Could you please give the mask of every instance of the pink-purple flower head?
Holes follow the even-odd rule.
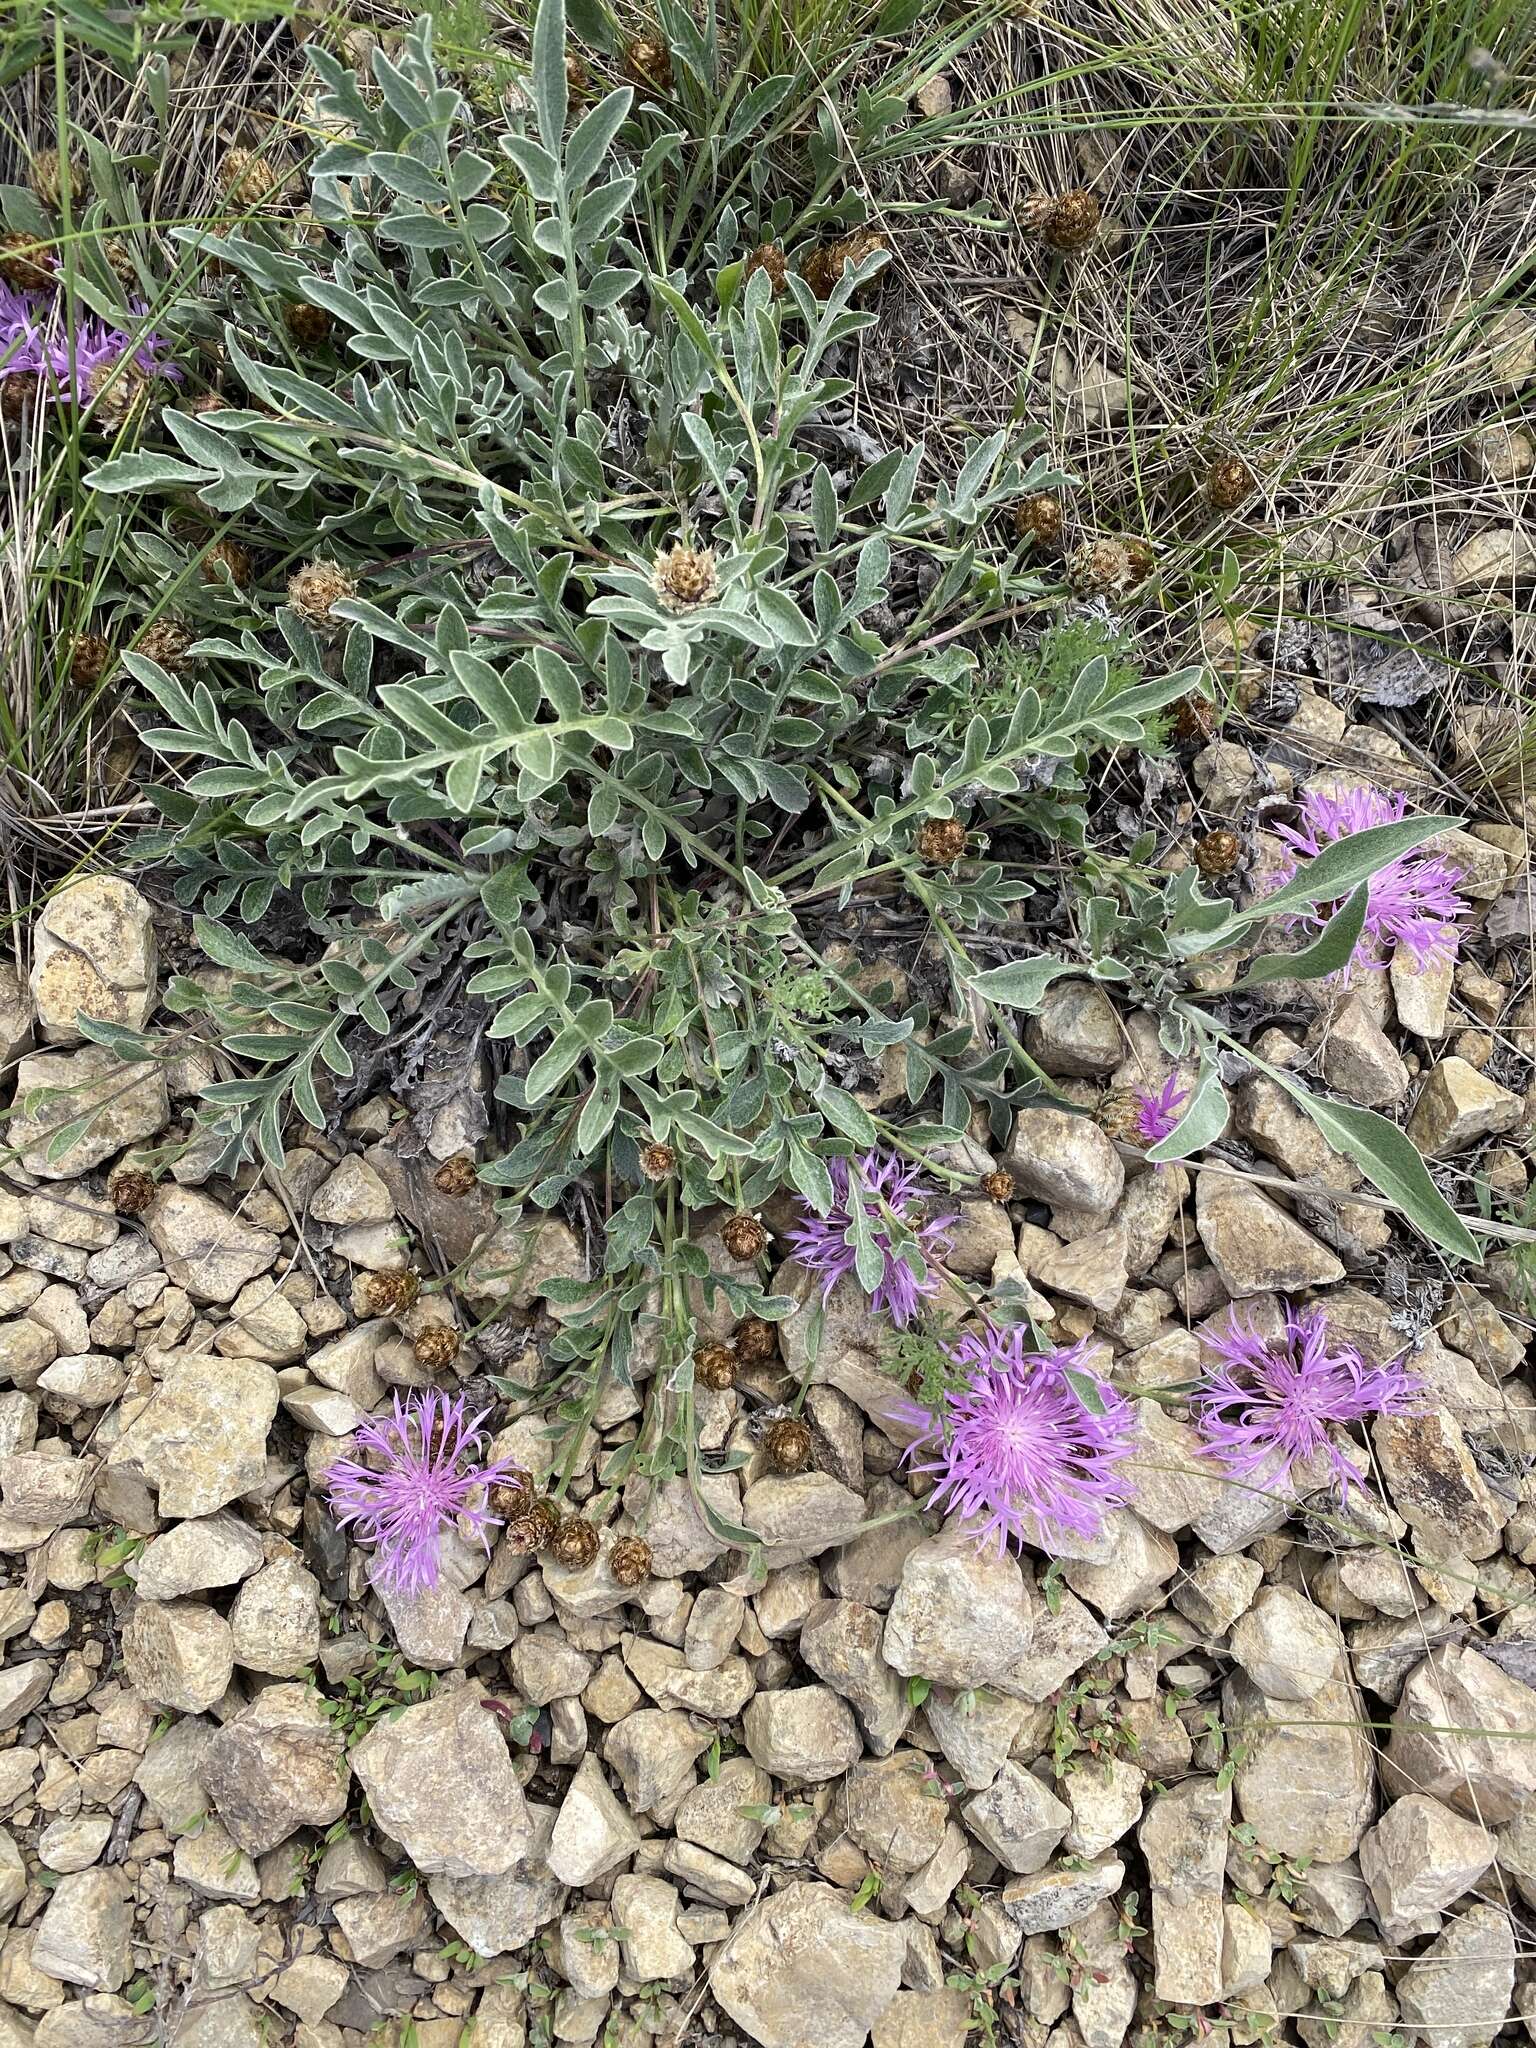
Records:
[[[33,295],[23,292],[0,280],[0,376],[37,373],[44,367],[45,356],[36,302]]]
[[[1152,1145],[1169,1136],[1177,1126],[1190,1094],[1175,1071],[1156,1092],[1135,1091],[1135,1126],[1137,1134],[1145,1144]]]
[[[834,1156],[826,1162],[835,1197],[826,1216],[818,1216],[802,1202],[800,1224],[787,1235],[795,1257],[807,1270],[822,1277],[824,1299],[844,1276],[856,1273],[858,1252],[855,1224],[861,1212],[881,1264],[880,1276],[868,1290],[873,1307],[887,1311],[899,1327],[911,1322],[921,1301],[936,1293],[940,1280],[928,1261],[943,1257],[954,1215],[927,1216],[919,1169],[892,1153],[872,1151],[853,1163]]]
[[[1118,1467],[1136,1446],[1135,1411],[1121,1394],[1086,1368],[1087,1339],[1068,1349],[1033,1351],[1027,1330],[988,1330],[963,1335],[945,1349],[952,1362],[968,1374],[964,1387],[949,1393],[939,1416],[905,1402],[893,1409],[893,1418],[919,1431],[903,1456],[913,1470],[937,1481],[929,1503],[975,1523],[979,1548],[1036,1542],[1049,1549],[1053,1530],[1090,1540],[1100,1533],[1106,1512],[1127,1503],[1130,1490]],[[1078,1389],[1083,1381],[1093,1386],[1101,1412],[1094,1412]]]
[[[1330,1428],[1376,1415],[1408,1413],[1418,1405],[1424,1383],[1395,1362],[1371,1367],[1354,1345],[1332,1338],[1322,1309],[1287,1307],[1284,1335],[1268,1339],[1232,1310],[1221,1332],[1208,1340],[1220,1361],[1191,1396],[1197,1427],[1207,1447],[1234,1478],[1280,1483],[1300,1464],[1319,1454],[1337,1481],[1342,1499],[1359,1483],[1359,1470],[1331,1439]]]
[[[468,1417],[465,1401],[434,1389],[395,1398],[392,1416],[366,1421],[355,1434],[358,1451],[372,1458],[343,1459],[331,1467],[325,1481],[336,1520],[374,1548],[374,1580],[407,1597],[431,1590],[438,1583],[440,1535],[455,1520],[464,1523],[488,1550],[487,1529],[501,1523],[486,1507],[486,1489],[515,1475],[515,1468],[506,1464],[482,1465],[485,1411]]]
[[[1398,856],[1370,878],[1365,921],[1351,965],[1380,966],[1383,945],[1404,947],[1418,966],[1454,957],[1460,940],[1459,922],[1468,907],[1456,892],[1461,870],[1441,856],[1419,848]],[[1276,879],[1281,886],[1295,878],[1301,866],[1299,856],[1315,858],[1327,845],[1401,819],[1407,814],[1407,797],[1362,786],[1332,794],[1309,790],[1302,801],[1300,826],[1277,826],[1290,852]],[[1316,932],[1338,903],[1299,913],[1286,920],[1291,928]]]
[[[48,322],[57,305],[56,298],[18,290],[0,282],[0,377],[21,374],[42,375],[44,395],[55,401],[68,396],[81,405],[88,402],[111,371],[126,357],[139,376],[180,381],[183,373],[167,354],[169,344],[158,334],[144,329],[136,337],[91,315],[83,316],[69,332],[48,331]],[[146,309],[138,302],[130,309],[138,318]]]

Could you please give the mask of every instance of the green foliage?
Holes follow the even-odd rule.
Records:
[[[341,1735],[348,1752],[383,1719],[397,1717],[405,1707],[429,1698],[436,1688],[436,1675],[412,1668],[398,1653],[374,1652],[364,1672],[341,1679],[338,1694],[320,1699],[321,1707]],[[345,1832],[345,1822],[338,1822],[337,1828]]]

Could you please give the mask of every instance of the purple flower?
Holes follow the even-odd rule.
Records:
[[[19,291],[0,279],[0,376],[37,373],[44,365],[44,346],[38,326],[38,306],[35,295]]]
[[[1224,1330],[1210,1340],[1221,1362],[1191,1397],[1197,1426],[1209,1449],[1236,1479],[1262,1474],[1266,1484],[1287,1476],[1298,1463],[1321,1452],[1346,1498],[1360,1473],[1331,1440],[1328,1427],[1373,1415],[1409,1413],[1423,1391],[1423,1383],[1397,1363],[1372,1368],[1353,1345],[1331,1339],[1323,1310],[1287,1307],[1285,1335],[1271,1341],[1231,1311]]]
[[[899,1327],[911,1322],[920,1301],[937,1292],[938,1276],[929,1269],[920,1278],[891,1242],[892,1216],[916,1239],[923,1257],[941,1257],[948,1244],[947,1230],[955,1215],[926,1218],[921,1208],[920,1171],[893,1154],[871,1151],[855,1163],[853,1176],[845,1159],[835,1157],[826,1161],[834,1192],[833,1207],[821,1218],[802,1202],[802,1222],[787,1235],[795,1256],[807,1270],[823,1276],[823,1299],[857,1264],[852,1222],[858,1206],[863,1210],[873,1242],[881,1254],[883,1272],[869,1294],[874,1308],[887,1310]],[[855,1180],[860,1192],[852,1194]]]
[[[1138,1136],[1148,1145],[1158,1143],[1176,1128],[1190,1094],[1175,1071],[1156,1093],[1135,1091],[1136,1110],[1135,1125]]]
[[[514,1475],[515,1468],[501,1463],[486,1468],[478,1462],[486,1434],[479,1428],[489,1410],[467,1418],[465,1401],[434,1389],[395,1398],[393,1416],[366,1421],[355,1433],[358,1450],[374,1455],[375,1464],[347,1458],[332,1466],[325,1480],[336,1521],[375,1547],[375,1580],[404,1595],[416,1595],[437,1585],[440,1534],[456,1518],[464,1520],[489,1550],[486,1529],[501,1521],[470,1496]]]
[[[164,353],[169,343],[152,331],[143,331],[138,339],[89,315],[76,324],[72,345],[64,339],[48,345],[49,365],[62,388],[70,392],[78,403],[84,403],[94,396],[105,376],[127,355],[140,375],[180,381],[183,373]],[[146,311],[140,303],[130,309],[138,316]]]
[[[1137,1433],[1134,1411],[1122,1395],[1083,1366],[1088,1342],[1042,1353],[1027,1349],[1028,1332],[1018,1328],[967,1334],[945,1348],[948,1357],[970,1376],[962,1390],[949,1392],[939,1418],[907,1402],[892,1410],[896,1419],[920,1430],[904,1455],[915,1471],[938,1480],[929,1504],[979,1521],[978,1549],[995,1537],[1000,1557],[1010,1540],[1048,1545],[1053,1528],[1091,1539],[1099,1533],[1106,1510],[1123,1505],[1130,1495],[1116,1468],[1134,1447]],[[1096,1415],[1085,1403],[1070,1376],[1073,1372],[1093,1382],[1104,1410]]]
[[[1461,871],[1442,857],[1417,848],[1396,858],[1370,878],[1365,922],[1351,965],[1379,967],[1378,941],[1406,947],[1417,966],[1456,953],[1460,935],[1457,921],[1468,908],[1455,891]],[[1282,886],[1294,878],[1300,866],[1297,856],[1316,857],[1326,845],[1405,817],[1408,799],[1401,793],[1387,794],[1362,786],[1334,795],[1316,791],[1305,793],[1300,827],[1276,826],[1291,851],[1276,880]],[[1285,921],[1291,929],[1318,931],[1337,903],[1296,914]]]

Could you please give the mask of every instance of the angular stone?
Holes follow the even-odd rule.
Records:
[[[547,1854],[555,1819],[554,1808],[535,1804],[527,1807],[526,1853],[516,1867],[494,1877],[478,1878],[440,1874],[431,1878],[428,1889],[434,1905],[458,1935],[478,1955],[490,1957],[521,1951],[559,1914],[567,1898],[566,1888],[548,1867]]]
[[[1472,1647],[1448,1643],[1433,1649],[1405,1679],[1384,1761],[1384,1781],[1394,1793],[1425,1793],[1485,1826],[1498,1827],[1515,1818],[1536,1793],[1536,1691],[1510,1677]]]
[[[176,1721],[149,1745],[134,1775],[134,1782],[143,1792],[150,1811],[164,1832],[173,1837],[188,1830],[205,1813],[210,1803],[201,1778],[216,1724],[200,1717],[187,1717]]]
[[[929,1779],[928,1760],[919,1752],[906,1750],[881,1760],[855,1764],[848,1772],[839,1795],[839,1810],[846,1830],[862,1851],[890,1877],[908,1877],[926,1865],[942,1846],[948,1818],[946,1802]]]
[[[62,1180],[77,1177],[126,1147],[158,1135],[169,1119],[164,1067],[155,1062],[126,1064],[104,1046],[91,1043],[72,1051],[41,1052],[21,1058],[15,1070],[15,1106],[5,1139],[17,1151],[23,1171],[39,1179]],[[53,1137],[89,1114],[90,1121],[82,1133],[53,1155]]]
[[[741,1522],[762,1541],[766,1566],[771,1570],[806,1559],[857,1534],[864,1517],[864,1497],[825,1472],[813,1471],[795,1475],[768,1475],[748,1486],[741,1503]]]
[[[1403,1060],[1359,994],[1346,995],[1329,1022],[1321,1045],[1320,1060],[1323,1076],[1330,1087],[1349,1101],[1373,1109],[1387,1108],[1402,1099],[1409,1087],[1409,1075]]]
[[[261,1855],[285,1841],[301,1826],[326,1827],[345,1811],[351,1774],[340,1734],[311,1687],[289,1682],[268,1686],[214,1733],[201,1768],[202,1781],[232,1839],[251,1856]]]
[[[1173,1590],[1170,1602],[1206,1636],[1213,1639],[1223,1637],[1250,1604],[1263,1580],[1263,1569],[1256,1559],[1243,1556],[1212,1556],[1203,1558]]]
[[[321,1644],[320,1583],[297,1559],[278,1559],[242,1583],[229,1613],[237,1665],[280,1678],[298,1678],[318,1658]]]
[[[684,1797],[677,1810],[674,1826],[678,1841],[699,1844],[737,1864],[745,1864],[757,1853],[767,1823],[752,1812],[772,1806],[773,1788],[771,1778],[746,1755],[723,1759],[716,1780],[700,1783]]]
[[[1312,1699],[1337,1672],[1344,1644],[1336,1622],[1289,1586],[1266,1586],[1231,1631],[1230,1652],[1259,1690],[1272,1700]]]
[[[338,1899],[333,1910],[352,1959],[360,1969],[377,1970],[386,1967],[402,1949],[418,1947],[425,1939],[432,1924],[426,1901],[418,1893],[383,1892]],[[440,1883],[441,1879],[433,1879],[429,1885]]]
[[[1400,1030],[1432,1043],[1446,1037],[1449,1027],[1449,1006],[1453,988],[1453,960],[1443,955],[1416,962],[1406,948],[1395,948],[1389,966],[1389,978]]]
[[[1228,1739],[1241,1757],[1233,1780],[1237,1808],[1267,1847],[1295,1858],[1339,1861],[1354,1851],[1375,1810],[1373,1748],[1363,1707],[1348,1677],[1335,1676],[1306,1701],[1270,1701],[1245,1677],[1233,1675],[1225,1694]]]
[[[279,1389],[275,1372],[255,1361],[198,1353],[176,1353],[166,1361],[163,1380],[146,1405],[122,1432],[108,1454],[108,1471],[127,1471],[157,1487],[160,1514],[177,1519],[210,1515],[265,1480],[267,1436],[277,1409]]]
[[[1015,1698],[993,1696],[990,1692],[955,1692],[935,1686],[924,1700],[924,1713],[939,1749],[967,1788],[979,1791],[993,1783],[1031,1712],[1029,1703]]]
[[[1063,1245],[1051,1232],[1028,1224],[1021,1226],[1018,1245],[1019,1261],[1030,1278],[1049,1292],[1103,1313],[1112,1311],[1122,1299],[1127,1283],[1128,1238],[1124,1223],[1114,1222]]]
[[[185,1521],[152,1540],[138,1559],[137,1587],[141,1597],[159,1601],[178,1599],[195,1592],[233,1585],[259,1569],[263,1561],[262,1541],[255,1530],[233,1513],[218,1512],[203,1518]]]
[[[148,1022],[158,999],[156,946],[150,904],[131,884],[112,876],[92,875],[64,886],[46,905],[33,926],[30,987],[42,1036],[55,1044],[78,1044],[84,1040],[77,1015],[139,1031]]]
[[[395,1216],[395,1203],[387,1186],[374,1167],[357,1155],[351,1154],[344,1157],[310,1197],[308,1212],[311,1218],[323,1224],[339,1226],[387,1222]]]
[[[586,1257],[569,1225],[557,1217],[501,1223],[474,1248],[460,1284],[466,1297],[476,1301],[502,1303],[513,1309],[526,1309],[539,1298],[552,1280],[587,1278]]]
[[[1121,1470],[1127,1478],[1139,1521],[1170,1536],[1180,1535],[1218,1504],[1225,1482],[1216,1470],[1194,1425],[1169,1413],[1164,1404],[1148,1398],[1135,1403],[1138,1440]]]
[[[41,1450],[14,1454],[0,1461],[0,1496],[6,1516],[14,1522],[48,1530],[86,1521],[90,1517],[92,1500],[100,1469],[99,1458],[51,1455],[58,1446],[57,1439]]]
[[[1426,1158],[1439,1159],[1464,1151],[1487,1137],[1511,1131],[1524,1115],[1523,1098],[1498,1084],[1460,1057],[1447,1057],[1434,1066],[1421,1091],[1408,1122],[1407,1135]]]
[[[1307,1288],[1330,1285],[1344,1278],[1343,1263],[1260,1189],[1235,1176],[1207,1171],[1196,1175],[1196,1226],[1201,1240],[1228,1294],[1235,1299],[1267,1292],[1295,1293]]]
[[[200,1714],[221,1699],[229,1686],[234,1666],[233,1639],[228,1622],[213,1609],[188,1599],[160,1603],[138,1599],[134,1603],[121,1639],[124,1667],[130,1682],[149,1702],[187,1714]]]
[[[1141,1817],[1146,1776],[1138,1766],[1114,1756],[1102,1760],[1079,1760],[1063,1779],[1061,1789],[1071,1813],[1071,1824],[1065,1837],[1065,1848],[1073,1855],[1095,1857],[1112,1847]]]
[[[1424,1794],[1412,1793],[1396,1801],[1361,1840],[1359,1855],[1361,1873],[1370,1890],[1375,1914],[1385,1936],[1393,1945],[1438,1930],[1442,1913],[1466,1894],[1491,1865],[1499,1848],[1495,1835]]]
[[[1088,1116],[1045,1106],[1031,1106],[1018,1111],[1003,1163],[1023,1193],[1062,1207],[1106,1215],[1120,1198],[1125,1182],[1124,1166],[1105,1132]]]
[[[1427,1544],[1431,1555],[1484,1559],[1499,1551],[1506,1514],[1486,1483],[1453,1416],[1440,1407],[1426,1407],[1421,1412],[1376,1418],[1371,1436],[1394,1508]]]
[[[1064,1575],[1073,1592],[1110,1622],[1146,1609],[1156,1603],[1161,1588],[1179,1569],[1178,1545],[1159,1531],[1149,1527],[1130,1509],[1115,1509],[1105,1517],[1105,1531],[1110,1540],[1111,1556],[1103,1564],[1078,1561],[1067,1564]]]
[[[1405,1971],[1395,1987],[1403,2024],[1416,2030],[1421,2041],[1436,2048],[1485,2048],[1503,2028],[1514,1990],[1517,1944],[1508,1913],[1494,1906],[1480,1904],[1469,1907]]]
[[[991,1786],[972,1797],[963,1808],[964,1823],[1005,1868],[1019,1874],[1032,1874],[1044,1868],[1070,1826],[1071,1812],[1040,1780],[1016,1762],[1005,1762]]]
[[[97,1991],[117,1992],[132,1972],[131,1940],[133,1924],[131,1896],[124,1874],[118,1869],[96,1868],[64,1876],[54,1888],[39,1923],[30,1958],[35,1969],[62,1982]]]
[[[483,1706],[483,1689],[471,1684],[405,1708],[397,1717],[379,1722],[351,1753],[351,1762],[379,1827],[399,1841],[420,1872],[458,1877],[494,1877],[511,1870],[527,1852],[531,1829],[523,1797],[499,1723]]]
[[[195,1188],[164,1185],[144,1220],[151,1240],[160,1253],[172,1283],[184,1289],[195,1303],[231,1304],[246,1284],[270,1270],[282,1243],[275,1232],[247,1222]]]
[[[567,1789],[555,1821],[547,1855],[550,1871],[563,1883],[584,1888],[630,1859],[640,1844],[641,1834],[609,1785],[597,1758],[589,1752],[583,1757]]]
[[[1102,988],[1092,981],[1067,980],[1053,983],[1025,1025],[1025,1049],[1053,1076],[1100,1078],[1112,1073],[1125,1055],[1126,1048],[1117,1012]]]
[[[794,1785],[816,1782],[843,1774],[862,1755],[862,1743],[848,1705],[826,1685],[809,1685],[758,1694],[749,1702],[743,1717],[743,1737],[753,1760],[770,1773]]]
[[[872,1609],[849,1601],[819,1601],[806,1617],[799,1635],[799,1655],[812,1671],[852,1706],[870,1750],[877,1756],[889,1756],[909,1722],[913,1711],[903,1686],[882,1655],[883,1618]]]
[[[1193,1778],[1155,1797],[1140,1825],[1139,1840],[1149,1870],[1156,1997],[1176,2003],[1213,2004],[1223,1993],[1223,1924],[1221,1910],[1231,1810],[1231,1790],[1211,1778]]]
[[[1004,1914],[1025,1934],[1053,1931],[1072,1926],[1092,1912],[1098,1904],[1117,1895],[1125,1879],[1125,1865],[1118,1859],[1107,1855],[1084,1866],[1063,1867],[1013,1879],[998,1896]]]
[[[851,1913],[845,1895],[824,1884],[796,1882],[764,1897],[743,1916],[710,1967],[709,1982],[716,2001],[760,2048],[865,2048],[870,2029],[891,2004],[899,1988],[907,1946],[906,1933],[866,1914]]]
[[[993,1684],[1007,1676],[1031,1650],[1034,1624],[1030,1592],[1015,1558],[978,1553],[973,1533],[957,1522],[910,1551],[885,1626],[883,1649],[888,1664],[903,1677],[921,1676],[959,1691]]]
[[[695,1962],[694,1949],[676,1929],[680,1897],[675,1887],[654,1876],[626,1874],[613,1881],[612,1908],[616,1924],[624,1931],[620,1937],[628,1975],[641,1982],[676,1982],[691,1978]]]
[[[619,1774],[631,1812],[644,1814],[669,1805],[687,1786],[695,1758],[708,1748],[713,1738],[711,1731],[697,1729],[686,1714],[658,1709],[641,1709],[632,1713],[610,1731],[605,1746],[605,1761]]]

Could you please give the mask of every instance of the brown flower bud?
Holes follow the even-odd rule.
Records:
[[[1210,699],[1198,693],[1191,693],[1177,700],[1173,708],[1173,732],[1176,739],[1187,741],[1198,741],[1209,737],[1215,731],[1217,720],[1216,708]]]
[[[560,1521],[549,1541],[550,1554],[562,1565],[574,1569],[582,1569],[591,1564],[599,1552],[599,1533],[593,1525],[579,1515],[571,1515]]]
[[[1139,1140],[1138,1118],[1140,1106],[1137,1091],[1129,1087],[1117,1087],[1107,1090],[1099,1102],[1095,1115],[1096,1121],[1109,1137],[1130,1142]]]
[[[14,231],[0,235],[0,277],[18,289],[34,291],[50,289],[56,284],[57,256],[51,248],[38,242],[34,235]]]
[[[356,584],[353,578],[334,561],[321,559],[303,564],[290,576],[287,587],[288,601],[293,610],[313,626],[326,627],[332,624],[332,608],[337,602],[356,595]]]
[[[616,1583],[627,1588],[637,1586],[651,1575],[653,1567],[650,1546],[643,1539],[632,1537],[620,1537],[613,1545],[609,1555],[609,1571]]]
[[[1061,538],[1065,524],[1064,510],[1060,499],[1052,493],[1039,492],[1028,495],[1015,506],[1012,514],[1015,531],[1020,539],[1029,540],[1040,546],[1056,544]]]
[[[100,633],[86,632],[76,637],[71,651],[70,668],[71,680],[80,688],[90,688],[102,680],[113,660],[113,651],[109,642]]]
[[[798,1418],[786,1417],[774,1422],[767,1432],[764,1443],[769,1461],[777,1473],[790,1476],[806,1471],[811,1466],[813,1442],[811,1428]]]
[[[734,1334],[734,1346],[738,1359],[744,1363],[753,1364],[768,1363],[778,1355],[778,1340],[774,1325],[762,1319],[748,1316],[739,1323]]]
[[[535,1502],[531,1480],[525,1472],[513,1471],[508,1477],[493,1484],[488,1491],[487,1503],[491,1511],[506,1521],[526,1516],[531,1510]]]
[[[657,1184],[666,1180],[676,1171],[677,1155],[671,1145],[653,1141],[642,1148],[639,1155],[640,1169],[646,1180]]]
[[[770,1240],[768,1231],[757,1218],[746,1212],[740,1212],[728,1218],[721,1226],[721,1240],[732,1258],[742,1262],[755,1259],[767,1250]]]
[[[107,1187],[108,1197],[117,1215],[140,1216],[149,1208],[157,1192],[156,1183],[148,1172],[138,1168],[120,1167],[109,1176]]]
[[[413,1269],[405,1268],[371,1272],[365,1276],[361,1292],[366,1313],[375,1316],[388,1316],[401,1314],[411,1306],[418,1297],[420,1285],[419,1275]]]
[[[156,620],[146,627],[135,644],[133,651],[154,662],[171,674],[180,674],[187,666],[188,651],[193,643],[193,634],[175,618],[166,617]]]
[[[730,1346],[714,1343],[702,1347],[694,1353],[694,1369],[696,1381],[712,1391],[724,1391],[735,1385],[737,1356]]]
[[[432,1177],[434,1187],[445,1196],[460,1198],[470,1193],[477,1184],[477,1175],[473,1158],[471,1154],[459,1154],[445,1161],[437,1167]]]
[[[658,552],[653,565],[652,583],[664,609],[680,613],[698,609],[712,599],[719,587],[713,549],[695,549],[679,542],[669,549]]]
[[[1226,455],[1215,460],[1207,469],[1204,480],[1204,491],[1211,506],[1218,511],[1233,511],[1251,495],[1256,486],[1256,480],[1250,468],[1241,458],[1234,455]]]
[[[937,819],[925,820],[918,833],[917,850],[922,859],[935,866],[948,866],[959,860],[965,852],[966,831],[962,821],[953,818]]]
[[[1014,1179],[1011,1173],[1004,1169],[999,1169],[987,1173],[979,1179],[980,1191],[991,1200],[998,1203],[1006,1203],[1014,1198],[1016,1191]]]
[[[216,179],[227,199],[234,205],[245,207],[259,206],[272,197],[281,182],[280,175],[268,161],[249,149],[236,147],[226,151],[216,169]]]
[[[673,84],[672,60],[667,45],[655,35],[643,34],[630,38],[622,51],[621,66],[624,75],[642,94],[663,95],[671,92]]]
[[[744,282],[760,271],[768,276],[772,297],[777,297],[784,291],[787,272],[787,262],[783,249],[776,243],[761,243],[754,248],[746,261],[743,276]]]
[[[36,371],[13,371],[0,380],[0,419],[18,423],[37,411],[42,397],[42,378]]]
[[[861,229],[833,243],[821,245],[811,251],[802,263],[801,274],[815,296],[823,301],[829,298],[848,268],[857,266],[876,253],[889,250],[890,244],[886,236],[874,230]]]
[[[421,1330],[414,1339],[413,1354],[416,1362],[428,1371],[441,1371],[451,1367],[461,1348],[461,1337],[457,1329],[447,1324],[433,1323]]]
[[[1048,247],[1060,253],[1072,253],[1084,249],[1096,238],[1102,218],[1102,207],[1096,196],[1087,190],[1074,189],[1060,194],[1047,196],[1033,202],[1026,210],[1025,223],[1036,230]]]
[[[1241,848],[1237,834],[1227,829],[1218,829],[1203,835],[1196,843],[1194,849],[1195,864],[1203,876],[1214,879],[1230,875],[1238,864]]]
[[[34,193],[44,206],[53,211],[60,210],[66,173],[66,160],[57,149],[43,149],[33,155],[30,166],[30,182]],[[88,194],[90,184],[84,158],[71,152],[67,160],[67,173],[71,206],[77,211]]]
[[[587,64],[578,54],[568,53],[564,59],[566,75],[568,102],[572,111],[578,110],[590,96],[591,78]]]
[[[544,1548],[560,1524],[559,1512],[548,1499],[536,1498],[522,1512],[509,1517],[505,1530],[505,1539],[515,1553],[530,1555]]]
[[[203,582],[216,585],[221,583],[226,572],[230,581],[236,588],[244,589],[251,583],[254,571],[250,553],[239,543],[227,537],[213,543],[205,552],[199,564],[199,575]]]
[[[283,309],[284,323],[291,337],[303,347],[314,348],[322,346],[330,339],[334,324],[333,316],[327,309],[307,301],[285,302]]]

